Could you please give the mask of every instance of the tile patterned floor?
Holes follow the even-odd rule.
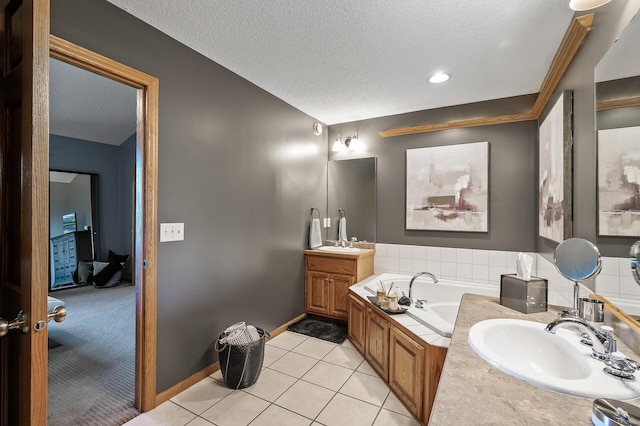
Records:
[[[187,425],[191,426],[296,425],[346,425],[350,426],[369,425],[419,425],[416,421],[348,340],[339,345],[287,331],[274,338],[266,344],[263,369],[257,383],[250,387],[239,390],[231,390],[224,385],[220,371],[208,377],[151,411],[143,414],[128,422],[127,426]]]

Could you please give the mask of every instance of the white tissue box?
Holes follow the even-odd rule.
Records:
[[[525,280],[517,277],[516,274],[501,274],[500,295],[500,304],[523,313],[527,314],[547,311],[547,304],[548,284],[546,279],[533,277],[529,280]]]

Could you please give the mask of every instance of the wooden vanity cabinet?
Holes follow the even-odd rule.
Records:
[[[390,320],[388,316],[355,293],[350,291],[348,309],[348,336],[353,345],[362,353],[369,364],[388,384],[394,393],[414,416],[423,423],[428,422],[447,351],[446,348],[431,345],[411,333],[401,325]]]
[[[373,309],[367,306],[366,311],[366,324],[365,347],[365,358],[376,372],[386,381],[388,381],[389,375],[389,347],[390,325],[386,318]]]
[[[420,417],[422,409],[424,381],[424,372],[425,350],[423,346],[395,327],[391,327],[390,334],[389,359],[389,386],[399,398],[416,417]]]
[[[347,308],[347,300],[348,288],[356,282],[352,276],[311,271],[307,273],[306,310],[308,313],[345,319],[348,317]]]
[[[327,273],[313,272],[307,272],[306,299],[306,311],[312,313],[327,315],[329,311],[329,277]]]
[[[348,300],[348,338],[357,350],[363,355],[365,354],[366,322],[366,306],[362,301],[350,294],[349,293]]]
[[[307,313],[345,320],[348,318],[348,290],[350,286],[373,274],[373,256],[376,250],[364,250],[357,254],[352,255],[323,252],[312,250],[305,250],[305,309]]]
[[[334,317],[346,319],[348,318],[348,288],[355,283],[355,277],[351,276],[336,274],[330,275],[329,290],[329,300],[328,315]]]

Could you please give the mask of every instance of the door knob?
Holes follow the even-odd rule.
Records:
[[[11,321],[8,321],[0,317],[0,337],[5,336],[9,330],[18,329],[21,333],[26,334],[28,331],[28,327],[25,316],[23,311],[20,311],[15,319]]]
[[[56,322],[62,322],[66,318],[67,312],[65,307],[61,306],[56,306],[52,312],[48,313],[48,321],[52,320],[52,319]]]

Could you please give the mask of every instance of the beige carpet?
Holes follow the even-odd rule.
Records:
[[[116,287],[99,289],[89,286],[53,292],[51,295],[64,301],[68,312],[67,317],[63,323],[49,322],[49,336],[51,341],[59,345],[49,350],[48,426],[75,425],[120,425],[139,414],[134,407],[135,375],[135,287],[124,283]]]

